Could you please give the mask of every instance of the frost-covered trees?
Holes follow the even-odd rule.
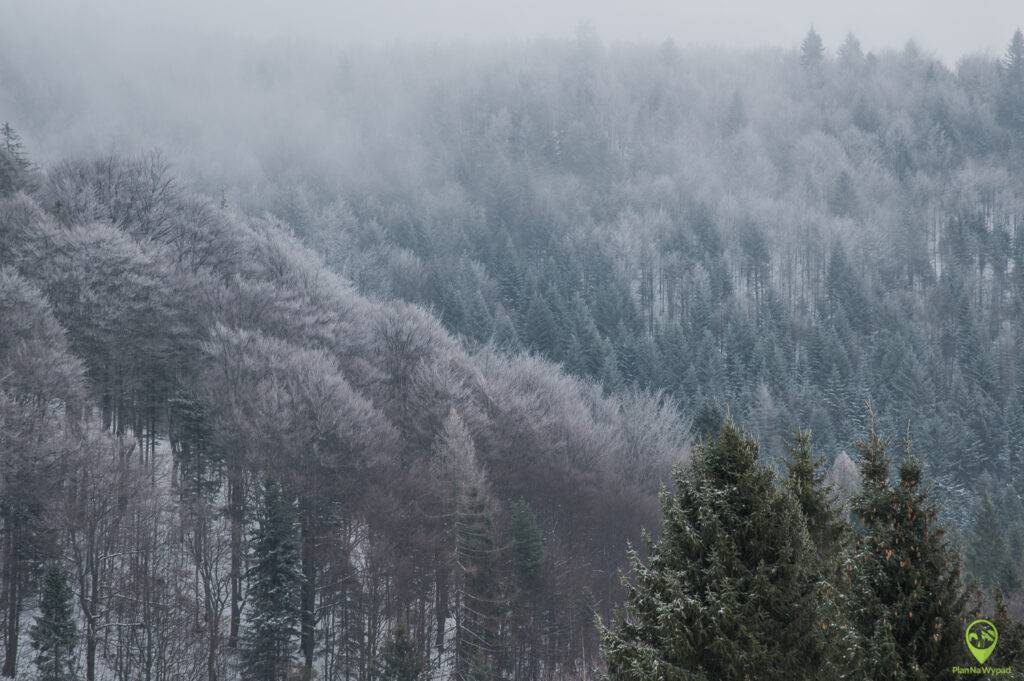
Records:
[[[522,680],[597,661],[587,593],[609,590],[627,538],[649,522],[654,489],[685,451],[687,437],[674,402],[637,393],[611,398],[540,359],[467,351],[421,308],[364,299],[272,221],[250,220],[170,189],[156,164],[107,161],[62,165],[45,194],[17,194],[0,198],[0,252],[10,265],[0,276],[3,485],[5,658],[12,671],[27,628],[23,614],[41,591],[36,568],[63,555],[73,587],[82,677],[92,681],[109,668],[119,675],[223,680],[238,666],[251,675],[291,673],[337,680],[375,670],[396,627],[405,626],[410,654],[432,673],[457,667],[463,677],[500,672]],[[292,502],[294,599],[286,611],[273,611],[271,549],[258,489],[268,479]],[[559,490],[566,505],[560,513],[548,490]],[[631,473],[625,485],[619,477],[627,459]],[[623,539],[609,550],[604,533]]]
[[[243,644],[243,677],[252,681],[281,681],[288,676],[296,648],[303,577],[300,564],[297,514],[294,500],[283,491],[280,484],[268,478],[262,484],[262,496],[257,512],[257,524],[250,539],[251,565],[246,575],[251,608]]]
[[[676,679],[767,679],[820,678],[828,652],[814,552],[799,505],[793,497],[778,490],[773,475],[758,462],[758,446],[729,422],[714,439],[696,450],[691,467],[676,472],[675,495],[664,497],[662,535],[649,543],[647,560],[634,554],[624,610],[604,633],[604,646],[610,678],[619,680]]]
[[[848,678],[911,680],[943,678],[961,656],[959,645],[968,613],[968,593],[961,578],[959,554],[944,540],[944,529],[923,485],[921,464],[909,453],[899,468],[898,483],[889,481],[890,462],[872,416],[867,434],[860,444],[862,487],[854,502],[856,523],[846,523],[833,506],[830,490],[813,459],[807,432],[797,433],[786,483],[780,488],[756,461],[756,446],[727,422],[718,437],[699,448],[690,469],[677,472],[676,495],[664,499],[662,536],[649,542],[647,559],[634,555],[625,609],[604,633],[604,647],[611,679]],[[1007,661],[1021,655],[1018,626],[1010,621],[996,589],[995,607],[1009,631]]]
[[[909,451],[899,467],[899,479],[895,485],[890,480],[890,461],[885,445],[871,422],[866,438],[857,446],[861,457],[862,491],[854,501],[856,517],[864,530],[856,549],[853,600],[856,625],[867,642],[863,665],[868,678],[891,678],[898,681],[942,677],[959,658],[958,643],[962,639],[967,595],[961,580],[959,555],[946,541],[942,524],[924,486],[921,463]]]
[[[77,659],[76,655],[77,629],[71,588],[67,576],[59,564],[53,563],[47,568],[40,588],[39,613],[31,630],[31,641],[35,656],[34,662],[39,674],[40,681],[73,681],[76,677]]]
[[[998,113],[1004,124],[1018,131],[1024,130],[1024,33],[1018,28],[1013,35],[1002,62],[1001,87],[998,98]]]
[[[289,173],[240,171],[218,156],[216,176],[243,180],[212,202],[191,192],[208,174],[176,181],[159,157],[85,159],[29,171],[0,147],[0,262],[19,286],[0,287],[0,342],[23,347],[2,359],[0,526],[5,541],[0,583],[7,668],[30,664],[24,641],[41,586],[39,567],[62,556],[74,586],[83,675],[222,680],[237,666],[254,606],[248,539],[255,530],[260,481],[273,478],[296,504],[301,594],[292,662],[325,681],[372,676],[402,626],[407,649],[432,677],[459,668],[461,675],[530,681],[591,673],[598,665],[592,616],[622,599],[617,579],[627,544],[657,523],[657,489],[687,454],[687,430],[702,438],[717,431],[726,413],[751,430],[766,463],[781,468],[784,433],[812,426],[825,459],[850,446],[863,428],[862,400],[875,400],[890,430],[909,425],[927,464],[932,496],[961,531],[1005,538],[999,566],[986,564],[976,546],[966,564],[975,577],[1007,589],[1008,613],[1020,613],[1020,404],[1024,239],[1020,236],[1019,134],[1000,108],[1017,59],[968,58],[951,70],[918,50],[865,54],[851,38],[828,60],[820,39],[800,48],[734,56],[636,45],[611,48],[590,40],[474,52],[452,88],[396,86],[448,71],[444,57],[413,51],[391,55],[384,75],[371,50],[347,60],[340,86],[310,94],[343,119],[354,154],[330,154],[333,131],[311,124],[318,144],[295,147],[295,135],[259,136],[259,148],[246,149],[244,124],[231,145],[265,171],[291,158]],[[819,472],[799,453],[787,488],[806,520],[829,506]],[[458,502],[438,463],[455,444],[471,452],[478,496]],[[848,636],[849,574],[820,595],[832,639]],[[53,380],[70,361],[78,388],[38,399],[21,388]],[[8,324],[9,302],[33,298],[51,322]],[[829,526],[807,522],[818,558],[834,553]],[[838,455],[833,468],[854,492],[848,456]],[[316,146],[332,156],[310,164],[297,149]],[[408,154],[378,153],[381,131]],[[380,97],[347,97],[372,81]],[[985,492],[1005,524],[988,523]],[[892,620],[887,648],[895,656],[900,630]],[[378,104],[398,104],[381,129]],[[13,97],[27,107],[51,97]],[[349,157],[373,161],[352,172]]]

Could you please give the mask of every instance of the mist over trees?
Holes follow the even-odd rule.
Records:
[[[821,36],[812,28],[794,49],[738,51],[608,43],[584,28],[571,41],[362,49],[200,40],[172,57],[153,52],[111,77],[102,58],[74,64],[79,85],[53,61],[32,59],[7,26],[0,31],[0,165],[0,503],[4,676],[47,679],[554,679],[791,678],[794,650],[807,656],[806,678],[940,678],[957,659],[966,614],[987,613],[999,621],[1004,662],[1018,661],[1024,636],[1024,525],[1024,39],[1018,30],[999,59],[969,54],[951,68],[910,42],[901,50],[866,54],[855,36]],[[909,443],[892,461],[883,436]],[[170,77],[147,80],[160,64]]]

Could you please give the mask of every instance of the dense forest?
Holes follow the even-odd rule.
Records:
[[[570,41],[342,51],[295,45],[198,44],[153,96],[145,60],[116,77],[79,63],[82,88],[56,62],[27,60],[15,29],[0,29],[0,174],[0,495],[4,676],[32,679],[459,679],[793,679],[792,655],[806,655],[806,678],[939,679],[962,657],[963,616],[986,613],[999,620],[1005,661],[1024,644],[1024,510],[1024,36],[1017,30],[1003,56],[965,56],[952,68],[916,46],[867,55],[852,34],[830,51],[812,29],[798,48],[737,51],[606,43],[584,28]],[[106,149],[116,133],[128,150]]]

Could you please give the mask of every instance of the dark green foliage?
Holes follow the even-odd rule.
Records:
[[[278,483],[268,478],[263,481],[262,497],[257,522],[250,541],[251,565],[248,572],[250,609],[249,624],[244,636],[243,655],[243,678],[253,681],[281,681],[288,672],[291,661],[297,651],[296,640],[298,633],[300,585],[302,580],[298,546],[298,528],[295,505],[282,490]]]
[[[813,453],[811,445],[811,433],[802,429],[796,433],[789,449],[790,458],[787,464],[786,488],[798,503],[806,521],[811,538],[820,558],[830,560],[836,557],[849,530],[837,508],[834,489],[826,481],[824,461]]]
[[[802,516],[794,498],[778,490],[772,474],[758,463],[758,446],[728,421],[715,439],[697,449],[690,467],[675,473],[676,495],[663,497],[664,524],[659,539],[649,541],[647,560],[635,554],[632,560],[632,582],[627,585],[626,608],[603,633],[603,644],[611,680],[752,679],[819,679],[827,664],[826,625],[820,618],[822,594]]]
[[[382,659],[380,674],[377,678],[381,681],[418,681],[423,678],[425,670],[425,663],[422,655],[409,635],[407,628],[399,625],[393,632],[391,637],[385,645],[381,655]]]
[[[975,512],[975,516],[967,542],[966,559],[969,572],[977,581],[982,590],[986,592],[996,589],[1004,593],[1012,593],[1020,586],[1021,554],[1014,551],[1015,529],[1013,523],[1017,517],[1013,507],[1008,504],[1006,508],[996,506],[990,494],[985,493]]]
[[[899,482],[894,485],[889,478],[890,461],[884,443],[876,432],[872,421],[866,438],[857,445],[861,460],[862,491],[854,501],[856,516],[863,529],[855,560],[854,590],[855,622],[867,644],[863,665],[867,677],[911,681],[945,678],[951,666],[962,659],[961,643],[967,594],[961,580],[959,554],[947,543],[933,503],[923,488],[921,463],[909,453],[899,468]]]
[[[1015,680],[1024,678],[1024,671],[1021,667],[1024,663],[1024,623],[1018,618],[1011,616],[1008,606],[1001,591],[996,589],[993,593],[994,614],[989,619],[996,625],[998,632],[998,647],[986,664],[993,667],[1013,667],[1013,675],[1008,678]]]
[[[77,629],[72,601],[73,595],[66,575],[61,567],[54,563],[47,568],[40,589],[39,613],[31,630],[31,644],[36,653],[35,664],[39,674],[39,681],[75,681],[77,664],[76,650],[77,640]]]

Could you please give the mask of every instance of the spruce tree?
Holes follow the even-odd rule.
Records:
[[[417,681],[422,678],[425,670],[424,660],[417,648],[415,643],[410,637],[406,627],[400,625],[394,631],[390,640],[386,643],[382,652],[382,659],[381,672],[378,678],[382,681]]]
[[[999,118],[1004,125],[1019,130],[1024,129],[1024,34],[1018,27],[1012,38],[1002,63],[1002,79],[1000,92],[997,102]]]
[[[9,122],[4,122],[0,129],[0,146],[18,166],[21,170],[27,170],[30,166],[27,156],[24,151],[24,147],[20,136],[15,129],[11,126]]]
[[[816,31],[812,25],[801,44],[801,63],[808,72],[815,73],[820,69],[824,59],[824,45],[821,37]]]
[[[529,504],[523,498],[511,503],[509,510],[512,563],[519,587],[528,590],[536,587],[540,579],[544,555],[543,536],[536,517]]]
[[[820,558],[834,557],[838,553],[849,527],[839,514],[833,487],[828,481],[823,459],[815,456],[812,450],[810,430],[798,430],[789,449],[790,459],[787,463],[786,487],[797,501],[804,516],[811,539]]]
[[[864,54],[860,42],[852,32],[848,32],[844,41],[838,52],[839,62],[844,69],[848,71],[854,71],[862,66],[864,62]]]
[[[991,495],[986,493],[982,495],[977,509],[966,553],[969,569],[981,588],[987,592],[994,588],[1009,592],[1017,587],[1006,539],[1011,535],[992,501]]]
[[[40,600],[39,613],[30,633],[32,647],[36,652],[35,663],[39,674],[38,681],[73,681],[75,677],[76,659],[75,652],[77,633],[72,602],[72,592],[65,573],[58,565],[54,564],[47,569],[42,585]]]
[[[256,528],[251,537],[251,566],[248,573],[251,614],[244,640],[243,659],[243,678],[252,681],[279,681],[286,678],[295,649],[295,642],[299,617],[301,576],[298,543],[298,526],[294,503],[286,496],[277,482],[267,478],[263,485],[263,497]]]
[[[821,618],[820,590],[811,546],[796,500],[776,487],[773,474],[758,462],[758,445],[728,421],[715,439],[699,446],[689,469],[675,471],[676,495],[663,495],[663,524],[660,539],[648,541],[648,560],[632,555],[633,581],[626,584],[626,607],[608,628],[602,627],[603,646],[610,678],[619,681],[679,680],[818,679],[827,668],[827,628]]]
[[[988,662],[989,666],[1013,667],[1013,675],[1004,678],[1011,680],[1024,678],[1024,625],[1024,621],[1014,618],[1010,613],[1002,592],[996,588],[993,593],[993,615],[991,619],[996,626],[999,633],[998,646]]]
[[[863,530],[855,560],[854,593],[856,623],[867,643],[863,663],[868,678],[914,681],[945,678],[951,666],[962,658],[963,615],[967,598],[961,579],[960,557],[947,543],[934,506],[922,486],[922,467],[910,451],[899,469],[899,484],[893,485],[889,478],[890,463],[885,444],[877,434],[872,419],[866,439],[857,444],[861,459],[862,490],[854,502],[854,510]]]
[[[852,584],[846,565],[850,554],[850,526],[841,515],[834,486],[830,483],[821,458],[814,455],[811,444],[811,433],[807,430],[798,430],[789,448],[790,459],[787,463],[786,489],[798,503],[815,553],[815,562],[820,588],[819,604],[823,630],[829,643],[823,668],[823,677],[838,677],[848,674],[857,668],[864,642],[858,633],[850,615]]]

